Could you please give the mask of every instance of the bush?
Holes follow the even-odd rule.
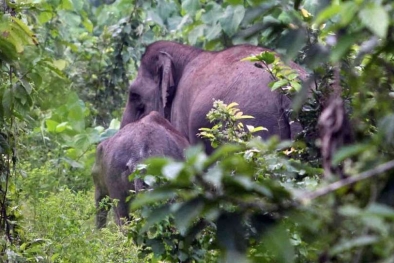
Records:
[[[95,212],[94,200],[92,191],[84,192],[82,191],[74,192],[69,189],[65,188],[55,193],[40,193],[36,199],[28,199],[22,202],[21,212],[24,216],[21,222],[22,227],[19,233],[26,241],[20,243],[9,248],[6,259],[12,262],[131,262],[147,262],[143,259],[138,259],[139,249],[129,238],[122,233],[114,223],[110,223],[108,228],[100,231],[96,230],[94,222]]]

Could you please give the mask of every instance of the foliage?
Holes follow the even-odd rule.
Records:
[[[377,172],[378,165],[394,159],[393,94],[393,52],[394,4],[390,0],[330,1],[234,0],[216,1],[194,0],[135,1],[119,0],[100,1],[54,0],[50,1],[0,1],[0,207],[0,256],[3,261],[31,260],[42,261],[59,260],[82,260],[93,258],[99,262],[122,261],[126,254],[148,255],[153,262],[160,257],[169,261],[192,259],[213,261],[221,256],[237,261],[237,255],[258,262],[350,262],[389,262],[393,260],[393,171]],[[93,226],[81,222],[93,213],[93,199],[82,193],[92,187],[89,171],[94,157],[94,144],[114,133],[117,128],[129,81],[134,77],[145,46],[158,39],[175,40],[213,51],[240,43],[257,44],[275,50],[279,55],[273,57],[271,52],[250,55],[249,60],[272,74],[272,87],[293,97],[294,111],[305,129],[295,144],[280,143],[274,139],[264,142],[252,140],[248,128],[240,126],[235,105],[219,105],[209,114],[214,127],[203,129],[201,133],[219,147],[213,155],[207,157],[198,147],[189,151],[185,163],[153,160],[144,179],[161,185],[155,190],[138,198],[134,205],[141,207],[130,226],[130,232],[144,248],[137,251],[127,238],[109,228],[101,232],[88,232]],[[340,183],[347,179],[335,174],[330,178],[322,177],[319,141],[318,118],[336,94],[342,98],[350,120],[354,141],[333,151],[332,163],[346,178],[356,178],[365,171],[383,176],[332,191],[324,190],[334,181]],[[285,65],[291,58],[308,67],[309,76],[298,76],[302,82]],[[166,196],[178,197],[173,203],[166,204]],[[312,199],[314,189],[326,194]],[[264,210],[252,206],[264,201]],[[58,203],[73,208],[63,211]],[[31,215],[40,216],[40,221],[29,219]],[[60,249],[63,242],[70,255]],[[28,207],[44,212],[34,214]],[[163,200],[158,203],[146,205],[154,200]],[[223,142],[238,143],[222,146]]]
[[[215,148],[219,145],[226,143],[241,143],[250,140],[252,133],[254,133],[263,130],[267,130],[263,127],[254,127],[250,125],[246,125],[247,130],[245,130],[243,123],[238,121],[243,119],[254,118],[248,115],[244,115],[236,106],[239,104],[235,103],[232,103],[228,105],[225,104],[221,101],[216,100],[213,104],[213,109],[207,114],[207,118],[210,122],[214,124],[212,128],[200,128],[199,130],[201,131],[198,135],[203,138],[210,140],[213,147]]]
[[[126,236],[119,232],[116,226],[112,223],[109,228],[102,231],[98,231],[94,230],[94,218],[95,210],[92,192],[74,192],[65,188],[56,193],[50,192],[41,192],[39,197],[29,198],[25,201],[21,201],[21,211],[24,216],[22,223],[23,227],[19,231],[28,240],[18,245],[11,246],[7,249],[6,254],[1,257],[2,262],[46,262],[146,262],[137,258],[138,253],[138,249]]]
[[[269,85],[272,91],[280,88],[287,94],[294,93],[300,90],[301,86],[299,76],[297,72],[285,64],[278,58],[277,58],[273,52],[265,51],[259,54],[250,56],[243,59],[245,61],[257,62],[261,62],[262,64],[255,63],[255,67],[260,67],[267,71],[272,75],[273,81]]]
[[[256,139],[252,139],[252,129],[248,132],[243,131],[243,126],[236,122],[244,116],[235,108],[236,104],[226,105],[219,101],[215,101],[213,110],[207,115],[210,120],[223,124],[220,130],[213,128],[217,135],[216,141],[220,142],[221,146],[211,156],[207,156],[200,147],[194,147],[187,150],[185,162],[173,162],[163,159],[154,159],[147,161],[146,182],[152,185],[152,177],[161,183],[152,191],[138,195],[132,206],[138,208],[161,201],[162,205],[154,209],[144,220],[145,225],[139,235],[152,228],[162,230],[154,237],[164,243],[164,236],[172,235],[172,239],[180,240],[183,244],[181,251],[185,254],[182,258],[178,256],[178,260],[185,261],[189,258],[196,259],[193,253],[196,253],[192,240],[205,240],[205,248],[212,251],[221,250],[223,261],[228,262],[242,262],[246,260],[246,254],[258,262],[275,258],[280,261],[285,262],[294,257],[289,237],[282,225],[276,223],[283,218],[282,212],[290,213],[293,206],[291,199],[291,190],[284,186],[289,184],[296,188],[294,175],[301,172],[286,158],[283,149],[284,143],[280,143],[275,139],[266,142]],[[264,249],[260,241],[263,234],[270,231],[279,231],[278,242],[282,244],[288,244],[290,250],[284,258],[280,258],[281,253],[271,254],[269,245]],[[161,221],[169,215],[173,218],[173,227],[168,229],[168,221]],[[174,246],[168,251],[161,252],[164,258],[174,253]],[[230,133],[233,137],[231,142],[236,144],[224,144],[228,138]],[[208,260],[200,257],[199,262]],[[208,133],[210,138],[214,137],[213,133]],[[145,241],[144,245],[153,246]],[[174,201],[167,203],[170,197]],[[238,132],[240,128],[242,126],[242,133]],[[295,223],[288,223],[294,227]],[[295,231],[292,235],[298,235]]]

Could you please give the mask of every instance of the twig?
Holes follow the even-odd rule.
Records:
[[[327,186],[305,195],[300,197],[296,198],[297,201],[304,203],[325,195],[335,191],[343,187],[353,184],[380,174],[386,171],[394,168],[394,160],[387,162],[376,167],[370,170],[363,172],[358,175],[349,177],[339,181],[333,183]]]

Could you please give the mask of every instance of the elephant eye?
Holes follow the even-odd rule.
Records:
[[[130,92],[129,99],[129,100],[134,101],[136,101],[140,99],[140,95],[135,93]]]

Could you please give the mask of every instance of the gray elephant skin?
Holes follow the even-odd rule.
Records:
[[[301,125],[297,122],[289,122],[287,111],[291,108],[291,100],[279,91],[271,91],[268,85],[274,80],[267,70],[259,68],[249,61],[240,61],[245,57],[270,50],[250,45],[239,45],[221,51],[213,52],[201,50],[193,47],[169,41],[158,41],[148,46],[142,58],[136,79],[132,83],[129,88],[129,95],[122,119],[121,126],[137,120],[153,110],[157,111],[172,123],[193,145],[202,140],[196,135],[201,127],[212,127],[206,119],[206,115],[213,105],[213,99],[219,99],[226,103],[237,102],[242,112],[256,118],[245,121],[246,124],[265,127],[269,131],[262,131],[259,135],[264,139],[276,134],[282,139],[294,138],[302,129]],[[307,74],[303,68],[293,62],[288,65],[297,71],[301,79],[305,79]],[[212,151],[209,142],[204,142],[208,153]]]
[[[184,150],[189,144],[186,138],[179,133],[172,125],[157,112],[153,111],[138,121],[128,124],[121,129],[112,137],[100,143],[97,148],[95,164],[92,169],[92,175],[95,187],[95,198],[97,210],[96,221],[97,228],[105,227],[108,210],[100,207],[100,201],[107,196],[113,199],[118,199],[118,204],[114,209],[115,219],[116,223],[120,225],[123,219],[130,220],[129,215],[129,201],[125,201],[130,194],[130,190],[138,191],[143,188],[143,182],[140,180],[129,181],[129,176],[135,169],[136,165],[148,157],[159,156],[171,157],[177,160],[182,160]]]

